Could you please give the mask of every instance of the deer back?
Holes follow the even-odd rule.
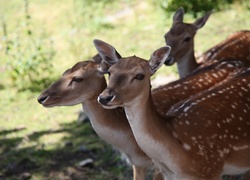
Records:
[[[249,117],[250,113],[250,68],[241,71],[220,85],[197,95],[196,95],[189,99],[178,103],[172,107],[168,114],[168,115],[173,117],[173,133],[177,139],[185,145],[184,148],[193,159],[190,165],[193,164],[197,164],[197,167],[201,173],[207,177],[212,175],[216,172],[222,172],[223,168],[223,174],[234,174],[234,171],[238,173],[242,173],[250,168],[250,160],[249,156],[250,152],[250,121]]]
[[[239,60],[243,62],[247,65],[249,66],[250,64],[250,31],[246,30],[242,30],[234,33],[231,35],[225,40],[206,51],[199,59],[199,61],[204,62],[213,59],[221,60],[229,58],[233,58]]]
[[[165,115],[172,105],[187,98],[221,83],[228,79],[229,77],[238,72],[241,67],[245,66],[239,61],[232,61],[227,60],[223,61],[213,61],[213,63],[202,68],[195,70],[194,72],[183,78],[165,85],[157,88],[152,91],[152,97],[158,112],[162,115]]]

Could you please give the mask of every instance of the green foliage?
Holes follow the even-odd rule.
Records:
[[[176,11],[179,7],[183,7],[185,11],[190,13],[194,15],[194,17],[196,17],[198,13],[202,12],[206,11],[205,12],[213,10],[220,10],[226,7],[224,6],[230,4],[234,1],[232,0],[177,0],[164,0],[162,4],[162,7],[167,11]]]
[[[23,24],[16,26],[14,32],[8,31],[7,23],[4,20],[2,23],[4,38],[4,43],[5,53],[7,60],[8,75],[11,80],[11,85],[16,86],[19,90],[23,90],[28,88],[34,90],[38,90],[47,86],[49,82],[45,77],[44,72],[46,72],[45,74],[51,73],[53,68],[52,65],[52,60],[55,54],[55,52],[52,47],[53,44],[51,40],[49,40],[44,30],[40,30],[39,32],[36,32],[31,20],[31,17],[28,10],[28,1],[26,0],[25,3],[25,12],[23,20]]]
[[[243,7],[248,10],[250,10],[250,5],[249,0],[235,0],[236,4],[237,4]]]

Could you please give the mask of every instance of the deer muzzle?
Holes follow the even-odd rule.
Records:
[[[99,95],[98,98],[98,102],[101,104],[107,106],[105,105],[109,105],[107,104],[112,101],[112,99],[116,96],[112,95],[109,95],[105,96]]]

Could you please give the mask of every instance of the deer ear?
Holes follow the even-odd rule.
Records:
[[[182,7],[178,9],[175,13],[173,17],[173,24],[179,22],[183,22],[184,10]]]
[[[114,63],[118,62],[121,57],[121,56],[116,50],[114,47],[103,41],[97,39],[96,38],[93,42],[98,52],[102,59],[103,60],[108,64],[111,65],[116,64]]]
[[[111,65],[107,64],[104,60],[100,63],[98,70],[99,75],[103,75],[103,74],[107,73]]]
[[[171,49],[171,47],[169,46],[165,46],[163,47],[162,47],[153,52],[149,61],[149,64],[151,72],[152,75],[161,67],[166,60],[170,53]]]
[[[204,26],[208,19],[212,13],[214,11],[211,11],[209,12],[205,15],[202,17],[197,19],[193,24],[197,29],[199,29]]]
[[[97,64],[100,64],[102,61],[102,59],[100,55],[98,54],[97,54],[90,59]]]

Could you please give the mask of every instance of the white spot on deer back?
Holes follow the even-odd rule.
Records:
[[[185,107],[183,111],[186,112],[190,109],[190,106],[186,106],[188,107]]]
[[[237,151],[242,150],[249,148],[249,145],[243,145],[241,146],[233,146],[233,150]]]
[[[189,151],[190,149],[191,151],[191,146],[185,143],[183,145],[184,149]]]

